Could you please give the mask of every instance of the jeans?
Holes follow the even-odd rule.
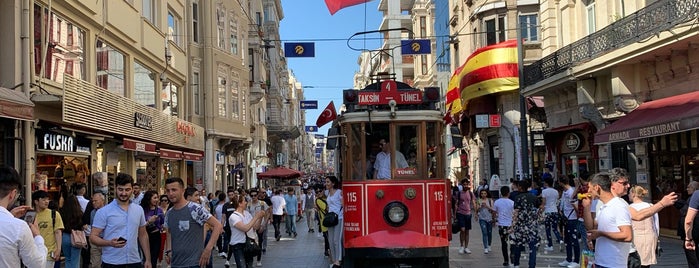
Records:
[[[489,221],[487,221],[479,219],[479,223],[482,234],[483,244],[484,244],[484,248],[489,248],[492,243],[492,223]]]
[[[578,227],[578,234],[580,235],[580,239],[579,239],[582,244],[582,249],[585,250],[589,250],[588,244],[587,241],[587,231],[584,225],[584,222],[580,221],[576,221],[578,222],[577,229]]]
[[[498,231],[500,238],[502,249],[502,255],[505,263],[509,264],[511,259],[509,254],[508,253],[508,240],[509,234],[508,232],[509,226],[498,226]]]
[[[80,255],[81,249],[71,246],[71,233],[62,233],[62,239],[61,247],[64,257],[65,255],[65,268],[80,268],[81,253]]]
[[[528,267],[531,268],[535,268],[536,266],[536,260],[538,239],[530,241],[529,241],[528,245],[530,250],[528,263]],[[513,256],[514,254],[513,261],[513,265],[518,266],[519,266],[520,262],[519,262],[521,254],[521,253],[524,249],[524,246],[518,245],[513,245],[512,248]]]
[[[559,216],[557,212],[548,212],[545,216],[545,229],[547,240],[547,246],[552,248],[553,244],[551,234],[551,230],[553,230],[553,232],[556,237],[556,241],[562,241],[560,232],[559,234],[558,226],[558,222]]]
[[[283,215],[273,215],[273,224],[275,232],[275,238],[279,238],[280,236],[280,226]]]
[[[232,251],[236,265],[236,267],[240,268],[245,267],[254,267],[252,266],[253,260],[253,256],[245,256],[243,249],[245,244],[245,243],[237,243],[239,244],[231,245]],[[244,267],[243,264],[243,260],[244,262]]]
[[[291,215],[287,214],[286,217],[285,225],[286,229],[286,232],[292,234],[296,234],[296,223],[295,219],[296,215]]]
[[[161,233],[159,232],[154,232],[152,233],[148,233],[149,242],[150,248],[151,266],[155,268],[157,265],[159,252],[161,251],[160,244],[161,246]]]
[[[580,263],[580,251],[581,253],[579,241],[580,236],[578,228],[579,220],[570,220],[570,219],[566,222],[565,231],[565,235],[566,257],[566,261],[570,262],[572,261],[576,263]],[[571,258],[573,254],[574,259]]]
[[[210,240],[211,239],[212,231],[210,230],[209,229],[206,233],[205,241],[204,245],[206,246]],[[205,266],[208,268],[213,268],[213,252],[210,256],[208,264]]]

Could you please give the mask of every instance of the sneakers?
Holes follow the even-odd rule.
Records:
[[[256,264],[257,267],[261,267],[262,265],[260,261],[259,260]]]
[[[464,254],[465,252],[464,247],[460,247],[458,252],[461,254]]]
[[[230,264],[228,260],[227,260],[224,265],[226,268],[229,268],[230,266]]]
[[[485,254],[488,254],[489,253],[489,249],[487,248],[485,248],[484,251]]]
[[[564,240],[559,240],[559,244],[564,244]]]
[[[488,246],[487,248],[489,252],[492,252],[492,250],[491,246]]]
[[[580,265],[578,263],[572,262],[566,267],[569,268],[580,268]]]
[[[564,261],[557,264],[561,267],[568,267],[568,265],[572,264],[572,262]]]
[[[553,251],[554,250],[553,246],[548,246],[544,248],[544,251]]]
[[[295,232],[293,232],[293,237],[296,238],[298,234]]]
[[[464,248],[464,252],[468,254],[471,254],[472,253],[470,249],[466,248]]]
[[[219,254],[221,255],[220,256],[225,259],[225,258],[229,257],[227,255],[227,253],[223,252]]]

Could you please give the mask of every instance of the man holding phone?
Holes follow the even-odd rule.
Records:
[[[94,219],[90,236],[90,242],[98,246],[102,247],[102,268],[139,268],[141,267],[151,268],[150,255],[150,249],[144,214],[142,207],[131,202],[133,180],[132,176],[124,173],[119,173],[115,179],[116,192],[117,198],[107,205],[96,212]],[[145,259],[141,260],[136,240],[140,243]]]
[[[40,236],[38,226],[34,219],[37,212],[27,215],[25,214],[26,223],[15,217],[20,215],[13,215],[27,210],[28,206],[18,207],[11,212],[6,209],[13,204],[19,195],[20,181],[19,176],[14,169],[7,167],[0,167],[0,226],[4,226],[0,230],[0,248],[5,249],[0,252],[0,267],[20,267],[21,263],[30,268],[42,268],[46,266],[46,258],[48,250],[44,244],[44,239]],[[5,241],[13,241],[10,243]]]

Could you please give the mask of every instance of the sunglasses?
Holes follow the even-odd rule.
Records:
[[[168,202],[170,201],[166,199],[162,199],[162,200],[159,201],[161,202]]]

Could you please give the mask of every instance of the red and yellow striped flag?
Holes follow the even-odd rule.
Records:
[[[462,111],[462,108],[460,96],[460,89],[459,85],[462,78],[464,74],[462,70],[465,64],[459,67],[455,70],[453,75],[450,79],[448,85],[448,90],[446,94],[446,107],[447,113],[450,113],[450,115],[455,115]]]
[[[461,71],[462,75],[459,84],[461,102],[465,104],[472,99],[486,95],[515,90],[519,88],[517,43],[516,40],[509,40],[497,44],[480,48],[470,55],[466,61]]]

